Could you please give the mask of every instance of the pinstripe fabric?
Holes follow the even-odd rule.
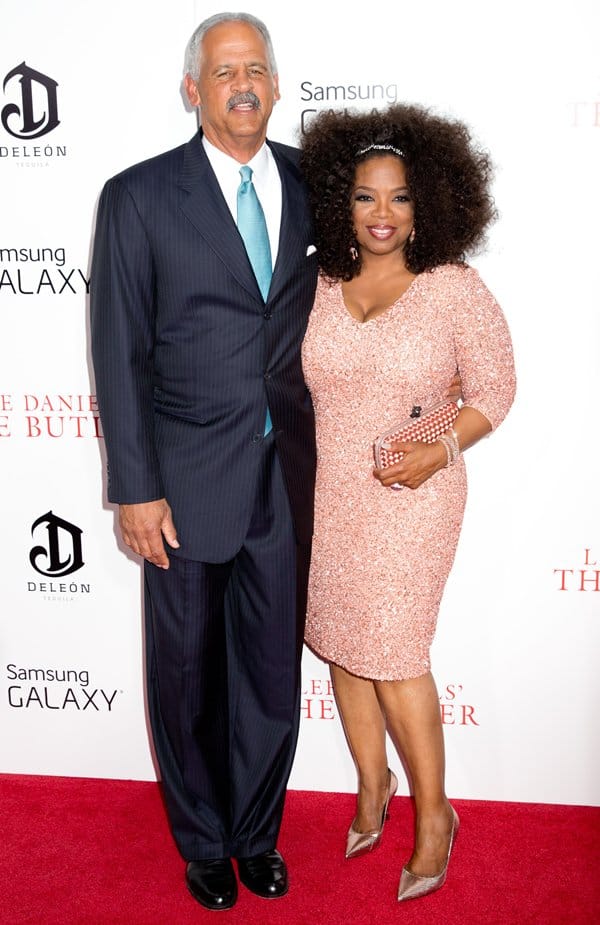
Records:
[[[309,548],[296,546],[285,489],[272,435],[263,445],[251,519],[243,547],[233,561],[220,565],[173,558],[167,572],[146,563],[146,627],[150,715],[173,835],[183,856],[189,860],[226,856],[244,857],[275,847],[298,732],[300,677],[300,654],[303,632]]]
[[[282,182],[281,237],[267,301],[263,302],[241,238],[197,135],[190,143],[121,173],[106,184],[99,203],[91,281],[92,354],[109,467],[108,500],[124,504],[167,497],[181,544],[167,572],[146,564],[147,685],[150,715],[172,829],[182,854],[188,859],[251,854],[274,847],[297,736],[300,660],[312,526],[315,459],[313,411],[302,373],[300,348],[316,286],[316,255],[305,256],[313,235],[295,149],[271,144]],[[265,408],[269,406],[274,430],[264,437]]]
[[[302,376],[300,348],[316,285],[316,255],[305,256],[313,233],[294,148],[270,144],[282,179],[281,239],[267,303],[263,302],[242,241],[198,136],[186,145],[127,170],[106,184],[99,203],[91,282],[92,349],[97,392],[109,464],[108,500],[129,504],[166,496],[173,511],[183,557],[212,562],[225,561],[239,548],[248,526],[266,404],[270,409],[298,540],[307,543],[311,537],[315,455],[313,409]]]

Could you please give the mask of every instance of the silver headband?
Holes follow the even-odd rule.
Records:
[[[372,144],[358,151],[356,155],[358,157],[368,153],[371,151],[389,151],[403,159],[405,158],[405,154],[401,149],[389,144]]]

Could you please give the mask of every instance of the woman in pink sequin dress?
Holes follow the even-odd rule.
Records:
[[[418,106],[395,106],[380,114],[321,113],[304,138],[303,167],[314,211],[321,276],[303,347],[303,362],[316,413],[318,459],[315,528],[305,641],[313,651],[330,663],[336,699],[359,776],[357,811],[348,833],[346,856],[356,857],[379,843],[389,802],[398,785],[386,757],[386,728],[400,748],[411,779],[416,811],[414,852],[401,873],[398,899],[418,897],[442,886],[458,821],[444,790],[444,748],[439,703],[429,656],[442,594],[456,551],[466,498],[466,475],[461,452],[494,429],[505,416],[513,400],[515,383],[512,349],[507,325],[499,306],[465,256],[480,244],[495,211],[489,191],[491,169],[487,156],[476,148],[463,124],[436,117]],[[374,438],[409,416],[414,405],[426,408],[442,400],[458,370],[465,402],[445,442],[400,444],[403,460],[386,470],[374,471],[372,449]]]

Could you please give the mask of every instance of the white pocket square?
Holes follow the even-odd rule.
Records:
[[[307,249],[306,254],[307,257],[311,255],[316,252],[316,246],[311,244],[312,245],[309,245]]]

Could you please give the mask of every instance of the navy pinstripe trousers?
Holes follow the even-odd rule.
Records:
[[[145,562],[147,683],[149,714],[171,828],[181,854],[187,861],[229,856],[247,857],[275,847],[282,816],[285,790],[297,741],[299,718],[300,668],[310,547],[297,545],[273,433],[263,440],[264,459],[257,478],[254,509],[244,544],[232,560],[222,563],[205,563],[172,556],[167,571]]]

